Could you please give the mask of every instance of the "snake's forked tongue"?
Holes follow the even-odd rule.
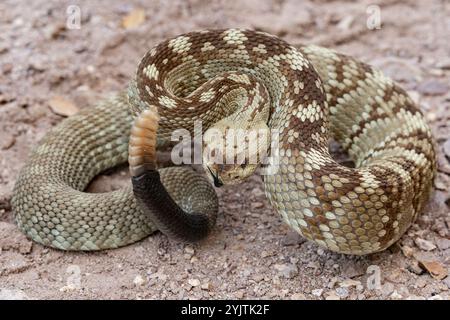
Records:
[[[148,109],[144,111],[138,116],[133,125],[131,130],[129,146],[129,163],[134,195],[141,209],[151,220],[161,232],[171,238],[187,242],[194,242],[206,237],[214,225],[215,219],[210,215],[199,212],[186,212],[175,202],[161,182],[160,175],[156,168],[156,141],[159,119],[157,111]],[[196,199],[191,199],[191,201],[196,201]]]

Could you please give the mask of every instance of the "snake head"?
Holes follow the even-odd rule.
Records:
[[[223,128],[215,126],[205,132],[203,143],[203,167],[209,178],[217,188],[227,184],[232,185],[240,183],[254,173],[261,162],[262,158],[267,152],[270,142],[267,136],[260,138],[256,132],[253,136],[244,130],[235,130],[231,135],[229,126]]]

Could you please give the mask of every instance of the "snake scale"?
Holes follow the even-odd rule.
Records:
[[[38,243],[65,250],[95,250],[119,247],[138,241],[157,229],[184,240],[195,240],[206,236],[213,225],[218,207],[218,200],[209,179],[217,185],[238,183],[254,172],[257,166],[249,163],[229,164],[203,163],[209,180],[185,167],[174,167],[157,170],[154,151],[169,140],[173,131],[181,128],[193,133],[195,121],[202,121],[203,131],[215,128],[225,133],[232,128],[259,128],[279,131],[277,170],[264,176],[266,195],[283,220],[301,235],[333,251],[360,255],[384,250],[398,240],[419,214],[427,200],[435,173],[435,153],[430,130],[417,106],[403,89],[376,69],[351,57],[317,46],[294,47],[276,37],[263,32],[237,29],[191,32],[160,43],[143,57],[128,90],[66,119],[49,132],[35,149],[19,175],[12,201],[15,218],[20,229]],[[98,173],[129,160],[134,186],[112,192],[96,194],[82,192]],[[355,163],[354,169],[338,164],[329,154],[330,137],[340,143]]]

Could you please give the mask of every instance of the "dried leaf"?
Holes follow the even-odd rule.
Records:
[[[142,24],[145,20],[145,11],[141,9],[136,9],[132,11],[122,19],[122,24],[123,28],[127,29],[131,29],[137,27]]]
[[[426,261],[419,261],[419,265],[425,270],[430,273],[430,275],[434,278],[438,280],[442,280],[443,279],[447,276],[448,272],[447,270],[440,262],[436,261],[428,261],[424,260]]]
[[[55,96],[49,101],[49,105],[52,111],[56,114],[64,116],[70,116],[76,114],[79,110],[77,106],[72,102],[60,96]]]

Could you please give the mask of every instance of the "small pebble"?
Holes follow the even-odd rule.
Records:
[[[403,295],[400,295],[395,289],[390,296],[390,298],[397,300],[404,298],[401,296]]]
[[[426,251],[430,251],[436,249],[436,246],[430,241],[420,238],[416,238],[414,241],[417,246],[418,247],[422,250]]]
[[[413,295],[409,296],[405,299],[408,300],[425,300],[425,298],[421,296]]]
[[[356,287],[362,284],[361,283],[361,282],[356,280],[348,279],[345,280],[339,283],[339,286],[342,288],[348,288],[353,286]]]
[[[450,58],[445,58],[440,60],[436,63],[436,67],[444,70],[450,70]]]
[[[347,288],[341,288],[343,287],[339,288],[338,288],[335,290],[337,295],[338,295],[342,298],[346,298],[349,294],[349,292]]]
[[[450,139],[447,139],[443,145],[444,152],[446,155],[446,156],[450,158]]]
[[[253,202],[251,203],[251,207],[252,211],[254,209],[259,209],[263,207],[264,207],[264,203],[260,202]]]
[[[16,141],[15,137],[11,135],[7,135],[7,136],[3,138],[3,140],[1,144],[1,149],[6,150],[10,148],[14,145]]]
[[[450,241],[449,239],[441,238],[437,240],[436,239],[436,244],[439,249],[441,250],[445,250],[450,248]]]
[[[408,264],[407,269],[409,271],[415,274],[420,275],[424,272],[422,268],[421,268],[416,260],[415,260]]]
[[[364,275],[366,272],[366,268],[364,268],[364,266],[350,262],[348,263],[342,267],[342,272],[344,277],[345,276],[347,278],[353,278]]]
[[[315,296],[320,297],[321,297],[323,292],[323,289],[315,289],[310,292]]]
[[[186,246],[184,249],[185,253],[192,255],[196,254],[195,253],[195,252],[194,248],[190,246]]]
[[[16,289],[12,289],[0,288],[0,300],[28,300],[29,298],[25,293],[24,291]]]
[[[281,240],[281,244],[284,246],[290,246],[299,245],[305,242],[307,240],[301,236],[296,232],[294,231],[289,231]]]
[[[438,95],[442,95],[446,93],[449,89],[449,86],[445,83],[434,80],[428,80],[423,82],[417,87],[417,91],[425,95],[435,96]]]
[[[295,265],[291,264],[275,264],[274,267],[282,276],[288,279],[292,279],[294,277],[298,274],[298,269]]]
[[[207,291],[211,289],[211,284],[209,282],[205,282],[207,283],[203,283],[201,286],[202,291],[203,290],[207,290]]]
[[[450,277],[446,277],[443,281],[443,282],[448,288],[449,290],[450,288]]]
[[[389,296],[394,290],[395,289],[393,284],[389,282],[386,282],[382,287],[381,289],[383,296]]]
[[[200,285],[200,281],[197,279],[189,279],[188,282],[192,287],[196,287]]]
[[[405,245],[401,246],[402,253],[403,253],[405,257],[412,257],[414,253],[414,249],[409,246]]]
[[[300,293],[296,293],[291,296],[291,300],[306,300],[306,296],[304,294]]]
[[[137,275],[134,279],[133,282],[136,286],[140,286],[144,285],[146,281],[145,280],[141,275]]]
[[[414,287],[417,288],[424,288],[426,286],[427,282],[424,280],[426,279],[420,278],[414,283]]]
[[[341,297],[336,292],[332,291],[328,293],[327,293],[325,297],[325,300],[340,300]]]

